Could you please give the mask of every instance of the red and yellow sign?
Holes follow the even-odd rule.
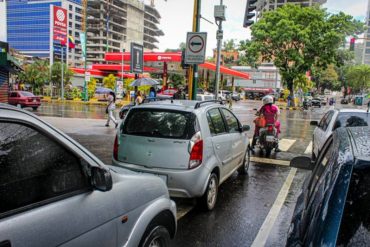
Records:
[[[68,19],[67,10],[63,8],[57,6],[53,6],[53,40],[55,41],[59,41],[62,45],[66,45],[67,43],[67,31]]]

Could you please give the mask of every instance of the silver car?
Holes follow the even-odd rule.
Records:
[[[176,205],[170,200],[166,185],[157,177],[140,174],[121,168],[106,166],[87,150],[66,135],[30,113],[10,106],[0,104],[0,246],[26,247],[56,246],[169,246],[170,237],[174,237],[176,230]]]
[[[155,175],[161,178],[167,184],[171,197],[199,198],[201,205],[208,210],[212,210],[215,206],[218,190],[218,186],[222,183],[238,169],[240,173],[245,174],[248,168],[250,159],[248,145],[248,139],[246,131],[249,130],[249,126],[242,126],[237,117],[228,109],[219,102],[173,101],[164,101],[144,104],[131,108],[117,134],[114,148],[113,165]]]

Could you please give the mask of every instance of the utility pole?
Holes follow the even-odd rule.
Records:
[[[61,99],[64,100],[64,59],[63,61],[64,51],[63,53],[64,48],[62,44],[61,45]]]
[[[189,100],[196,99],[196,93],[198,85],[198,65],[193,65],[189,67],[188,76],[188,90]],[[200,28],[200,21],[201,13],[200,15],[201,9],[201,0],[194,0],[193,24],[192,31],[195,32],[199,32]]]
[[[80,34],[80,40],[82,48],[82,52],[84,64],[84,84],[83,91],[84,101],[88,101],[87,84],[86,76],[87,68],[87,31],[87,0],[83,0],[83,14],[82,12],[83,18],[82,27],[82,31]],[[81,36],[82,34],[82,38]]]
[[[215,95],[215,99],[218,99],[219,86],[220,80],[220,73],[221,53],[221,48],[223,37],[222,22],[226,20],[225,12],[226,6],[223,5],[223,0],[220,0],[220,5],[216,6],[215,7],[215,11],[214,15],[216,24],[217,24],[218,28],[216,36],[217,40],[217,52],[216,73],[216,77],[214,93]]]

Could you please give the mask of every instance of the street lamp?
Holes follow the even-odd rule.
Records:
[[[220,74],[220,70],[221,50],[222,41],[223,37],[222,22],[226,20],[225,13],[226,6],[224,5],[223,4],[223,0],[220,0],[220,5],[215,6],[214,13],[215,20],[218,27],[216,38],[217,38],[217,53],[216,72],[216,78],[214,94],[215,94],[215,99],[218,99],[219,86]]]

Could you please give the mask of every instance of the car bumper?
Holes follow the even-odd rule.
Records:
[[[170,197],[193,198],[202,196],[206,188],[207,183],[210,175],[210,171],[203,165],[191,170],[179,170],[156,168],[147,168],[142,166],[121,162],[115,160],[111,161],[113,166],[123,167],[130,170],[138,172],[152,174],[158,176],[164,180],[167,185],[169,191]]]
[[[42,104],[39,102],[27,102],[25,103],[21,103],[22,106],[27,107],[38,107]]]

